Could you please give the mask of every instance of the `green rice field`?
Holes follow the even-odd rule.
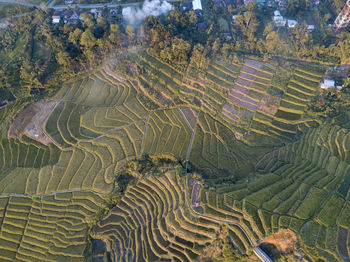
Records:
[[[198,77],[163,61],[146,50],[130,56],[139,68],[139,74],[127,75],[119,71],[115,65],[108,64],[97,70],[67,81],[50,100],[57,103],[42,124],[42,131],[49,143],[45,143],[28,131],[16,137],[8,137],[0,140],[0,261],[82,261],[90,257],[98,261],[107,254],[112,261],[195,261],[216,239],[224,226],[230,242],[240,254],[249,254],[266,237],[283,229],[289,229],[297,234],[299,246],[311,261],[342,261],[349,257],[350,206],[349,202],[350,172],[350,131],[335,124],[323,122],[305,111],[317,94],[324,70],[293,65],[286,87],[276,85],[273,81],[279,64],[248,59],[242,62],[211,61],[206,72]],[[117,181],[127,168],[135,179],[121,192]],[[144,168],[136,168],[133,161],[144,161],[150,157],[162,164]],[[0,109],[0,118],[7,114],[7,107]],[[160,159],[171,159],[173,165],[164,164]],[[115,194],[119,197],[111,204],[110,198]],[[99,242],[104,248],[95,248]]]

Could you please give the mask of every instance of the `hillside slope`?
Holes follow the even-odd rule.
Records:
[[[106,211],[111,194],[116,193],[116,177],[130,161],[148,156],[165,157],[181,163],[174,167],[142,175],[134,186],[128,187],[115,207],[93,227],[92,236],[105,241],[112,258],[138,260],[173,259],[183,261],[191,261],[216,239],[223,225],[228,226],[228,237],[241,254],[246,254],[267,235],[282,228],[288,228],[298,233],[302,247],[309,257],[339,260],[349,255],[345,246],[337,243],[337,239],[347,237],[348,187],[348,130],[325,123],[315,117],[306,114],[306,108],[317,94],[323,71],[319,68],[288,64],[281,65],[249,59],[239,62],[211,61],[207,72],[196,75],[190,70],[183,71],[162,61],[148,52],[142,51],[118,63],[111,62],[92,73],[82,75],[65,83],[56,95],[36,106],[36,110],[18,116],[15,129],[11,129],[11,138],[2,139],[0,146],[0,221],[1,261],[44,261],[83,261],[90,227],[102,211]],[[44,119],[39,117],[43,112],[45,102],[53,107]],[[316,231],[324,232],[316,238],[309,239]],[[7,108],[2,108],[0,115],[6,114]],[[127,67],[126,72],[121,70],[120,64]]]

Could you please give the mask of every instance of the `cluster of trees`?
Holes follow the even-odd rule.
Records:
[[[309,0],[290,0],[285,11],[286,17],[300,20],[299,24],[293,28],[277,27],[271,20],[273,9],[266,7],[258,7],[256,3],[250,3],[247,7],[235,9],[231,7],[227,9],[223,7],[214,7],[211,13],[198,16],[192,11],[184,13],[178,10],[172,10],[167,16],[157,18],[151,17],[146,20],[142,32],[147,44],[159,57],[165,61],[183,68],[190,64],[204,70],[206,63],[205,58],[220,56],[224,59],[233,59],[236,53],[250,54],[262,56],[267,58],[276,56],[280,57],[329,63],[350,63],[350,33],[346,31],[338,35],[334,35],[331,28],[328,24],[334,19],[337,10],[341,9],[344,1],[322,1],[319,7],[313,7]],[[229,31],[223,31],[222,17],[231,22]],[[312,31],[308,30],[307,19],[314,23],[316,29]],[[205,29],[198,29],[198,23],[205,21]],[[237,14],[236,18],[232,22],[232,14]]]
[[[180,11],[173,10],[165,17],[148,17],[145,22],[142,28],[142,34],[144,42],[144,45],[151,48],[153,52],[165,61],[174,65],[181,69],[185,69],[189,63],[199,68],[204,68],[207,63],[207,48],[205,47],[206,31],[204,30],[198,30],[197,25],[198,20],[196,15],[192,10],[183,15]]]
[[[324,117],[347,116],[350,111],[350,83],[345,83],[345,87],[340,90],[335,89],[323,90],[319,96],[310,104],[309,109],[310,110],[320,116]]]
[[[280,27],[276,27],[274,23],[268,20],[273,16],[271,8],[258,8],[256,4],[252,3],[248,5],[246,10],[236,10],[237,16],[232,26],[231,31],[234,40],[230,41],[232,51],[242,52],[268,56],[276,56],[296,58],[306,60],[316,60],[321,62],[342,63],[348,63],[350,60],[350,34],[346,32],[336,36],[333,33],[331,28],[328,24],[333,21],[334,15],[325,12],[327,7],[323,3],[319,7],[315,8],[310,5],[310,1],[304,0],[290,0],[285,11],[285,16],[292,19],[297,19],[300,23],[293,28]],[[307,22],[312,22],[317,28],[313,31],[308,30]]]
[[[83,14],[84,19],[80,22],[73,25],[68,23],[63,26],[52,26],[51,21],[52,12],[44,12],[40,10],[37,10],[25,16],[15,19],[13,22],[15,26],[0,31],[0,88],[10,90],[16,98],[24,98],[33,95],[33,89],[41,89],[52,90],[59,85],[60,82],[82,71],[98,65],[113,52],[122,52],[130,43],[132,32],[121,30],[120,26],[116,23],[108,21],[100,16],[96,21],[91,14]],[[0,97],[0,101],[5,99]]]
[[[81,24],[73,27],[67,23],[64,27],[56,27],[55,32],[60,38],[55,38],[56,42],[55,45],[61,45],[61,47],[57,53],[56,58],[57,62],[67,71],[76,71],[82,68],[86,69],[98,64],[109,55],[112,50],[121,50],[127,43],[125,34],[121,31],[118,24],[110,24],[102,17],[100,17],[95,21],[90,13],[89,15],[83,15],[84,19]]]

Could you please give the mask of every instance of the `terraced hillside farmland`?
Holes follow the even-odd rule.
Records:
[[[232,221],[239,221],[243,225],[247,225],[251,232],[252,240],[261,239],[270,233],[281,229],[288,228],[299,234],[299,239],[303,248],[312,260],[324,259],[326,261],[347,261],[349,257],[348,249],[346,245],[349,234],[349,186],[350,164],[347,158],[349,131],[336,126],[326,125],[322,127],[312,129],[300,140],[265,155],[257,164],[256,181],[243,185],[234,185],[217,188],[216,192],[202,192],[203,196],[200,206],[204,209],[204,213],[214,218],[220,216],[224,219]],[[245,240],[244,246],[249,245],[249,241]]]
[[[0,202],[1,225],[0,234],[0,261],[61,261],[65,259],[71,261],[82,261],[84,258],[84,252],[87,243],[88,223],[89,219],[95,216],[96,210],[103,206],[105,201],[97,194],[86,192],[64,192],[47,195],[35,195],[31,196],[18,194],[17,196],[1,197]]]
[[[216,235],[220,228],[220,224],[204,219],[199,219],[192,216],[185,204],[186,199],[184,185],[182,180],[179,176],[183,167],[173,169],[160,176],[156,176],[152,173],[148,174],[134,186],[129,188],[125,195],[118,204],[105,218],[101,220],[93,230],[94,237],[101,239],[107,243],[107,249],[110,250],[112,260],[121,261],[128,259],[131,261],[154,261],[159,260],[192,261],[201,254],[201,251],[215,239]]]
[[[158,103],[173,104],[184,103],[210,115],[235,131],[237,137],[249,144],[268,144],[291,140],[295,138],[301,126],[307,125],[310,120],[304,116],[305,108],[316,95],[324,73],[323,69],[298,65],[292,70],[250,59],[246,59],[243,64],[237,63],[229,63],[221,61],[211,61],[208,70],[200,76],[194,74],[189,71],[183,71],[162,61],[153,55],[143,52],[136,59],[136,63],[141,69],[139,73],[140,81],[138,81],[140,88],[146,95]],[[287,80],[287,86],[278,85],[274,79],[282,74],[292,74]]]
[[[317,93],[318,82],[323,78],[321,70],[284,67],[248,59],[240,63],[211,61],[206,72],[196,75],[189,69],[180,69],[166,63],[148,52],[139,52],[122,61],[128,70],[120,71],[118,65],[108,64],[93,73],[82,75],[69,81],[50,99],[35,103],[16,116],[8,132],[12,137],[2,139],[0,145],[0,252],[0,260],[9,261],[82,261],[87,244],[89,225],[104,211],[111,194],[118,192],[121,199],[111,211],[94,227],[93,237],[104,241],[115,260],[154,260],[169,259],[191,261],[216,239],[223,227],[227,228],[229,238],[240,253],[245,254],[270,232],[285,227],[300,233],[301,242],[310,256],[325,257],[326,248],[316,246],[308,242],[307,233],[317,225],[344,238],[349,226],[346,219],[348,186],[347,165],[349,158],[347,154],[347,130],[324,125],[317,127],[319,121],[305,115],[306,107]],[[131,161],[165,157],[177,163],[176,168],[163,166],[146,174],[139,170],[138,181],[121,191],[116,179],[126,167],[132,168]],[[347,255],[345,247],[333,244],[330,255],[334,260]],[[281,69],[290,74],[286,86],[278,86],[276,79]],[[8,113],[6,107],[0,110],[0,116]],[[332,208],[333,217],[327,216],[328,208]],[[322,199],[319,206],[313,204],[315,199]],[[297,203],[290,207],[289,197]],[[195,170],[198,174],[187,175]]]

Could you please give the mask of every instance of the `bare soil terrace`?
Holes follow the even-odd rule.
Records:
[[[52,142],[50,138],[45,134],[44,130],[46,121],[53,110],[58,103],[57,101],[41,101],[29,105],[16,116],[11,125],[8,132],[8,136],[15,138],[20,138],[25,135],[43,144],[47,145]]]
[[[281,231],[268,237],[263,240],[263,243],[269,243],[275,246],[280,253],[281,254],[285,255],[290,254],[294,252],[297,240],[297,239],[294,233],[289,230],[281,230]]]

